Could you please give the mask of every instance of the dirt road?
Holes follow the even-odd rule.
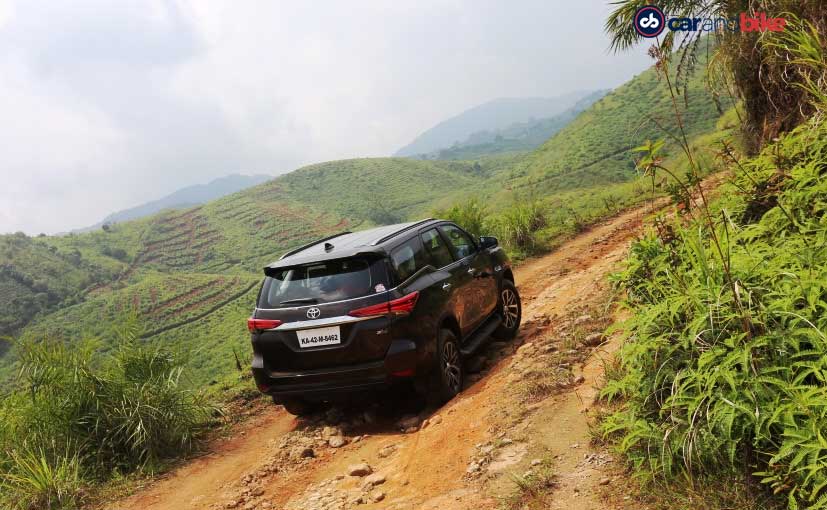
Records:
[[[418,409],[402,396],[378,406],[331,410],[311,420],[297,420],[275,406],[238,425],[232,437],[213,446],[210,454],[189,463],[126,499],[108,504],[107,509],[176,510],[217,508],[262,509],[309,509],[382,508],[413,509],[564,508],[568,510],[632,507],[617,462],[607,453],[590,445],[590,408],[603,371],[602,361],[617,347],[617,341],[602,337],[603,328],[611,321],[605,277],[625,257],[629,242],[639,231],[648,207],[636,209],[601,223],[564,244],[557,251],[521,266],[516,275],[524,305],[522,333],[513,343],[494,342],[480,357],[467,361],[472,374],[462,395],[436,411]]]

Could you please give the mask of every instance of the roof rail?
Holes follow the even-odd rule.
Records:
[[[426,218],[403,228],[386,235],[370,243],[373,247],[381,243],[393,238],[402,233],[418,227],[427,222],[434,221],[434,218]]]
[[[309,243],[298,247],[291,250],[282,255],[278,260],[282,260],[286,258],[302,251],[320,243],[325,242],[340,236],[352,233],[351,231],[344,231]]]

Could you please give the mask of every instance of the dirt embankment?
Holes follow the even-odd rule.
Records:
[[[378,508],[413,509],[562,508],[569,510],[603,508],[640,508],[628,497],[628,482],[610,453],[591,444],[590,428],[595,387],[600,384],[604,361],[617,347],[617,340],[604,338],[602,331],[611,320],[605,278],[625,256],[629,243],[641,230],[642,219],[651,209],[647,206],[617,216],[572,239],[554,252],[521,266],[516,275],[524,306],[522,332],[513,343],[492,342],[481,355],[467,361],[470,374],[463,394],[438,410],[418,408],[402,394],[383,402],[342,409],[334,408],[309,420],[297,420],[275,405],[240,423],[231,438],[214,444],[210,453],[185,465],[128,498],[104,506],[112,510],[263,509],[319,509]]]

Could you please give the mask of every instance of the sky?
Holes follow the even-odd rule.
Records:
[[[621,55],[612,53],[602,27],[610,7],[605,0],[529,0],[245,1],[222,1],[0,0],[0,232],[53,233],[94,224],[111,212],[156,199],[179,188],[233,173],[278,175],[310,163],[345,158],[389,155],[435,124],[472,107],[498,97],[549,97],[573,91],[611,88],[623,83],[650,65],[643,47]]]

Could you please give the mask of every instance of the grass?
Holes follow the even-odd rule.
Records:
[[[6,496],[0,498],[10,508],[27,510],[37,508],[60,510],[61,509],[75,509],[82,500],[82,479],[80,473],[80,463],[76,454],[51,458],[45,451],[25,449],[21,451],[11,451],[8,456],[9,471],[0,476],[0,486]]]
[[[504,510],[521,510],[525,509],[536,510],[548,508],[552,500],[552,493],[556,485],[556,476],[552,467],[551,459],[543,459],[542,463],[538,466],[533,467],[530,471],[522,475],[511,473],[510,476],[514,486],[512,493],[500,500],[500,507]]]

